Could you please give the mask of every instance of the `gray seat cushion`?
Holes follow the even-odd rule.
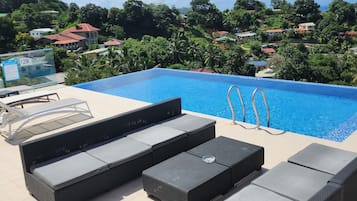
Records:
[[[160,125],[177,129],[185,131],[190,132],[194,131],[198,129],[202,129],[214,124],[215,124],[215,121],[210,119],[205,118],[191,115],[187,114],[185,114],[178,117],[171,119],[160,124]]]
[[[95,158],[84,152],[81,152],[63,159],[51,162],[50,161],[45,164],[41,166],[36,167],[32,169],[33,174],[42,180],[54,189],[56,190],[83,180],[98,174],[108,169],[107,164]]]
[[[152,147],[162,144],[185,134],[183,131],[172,128],[159,125],[155,125],[157,126],[152,126],[142,130],[138,131],[127,136],[127,137],[138,141],[146,144]]]
[[[298,164],[307,167],[335,175],[350,163],[354,159],[357,157],[357,154],[355,153],[327,146],[315,143],[313,143],[291,157],[289,158],[289,162]]]
[[[144,155],[151,153],[151,147],[145,144],[130,138],[124,137],[91,149],[86,151],[87,153],[96,158],[107,163],[109,167],[114,167]]]
[[[224,201],[292,201],[292,200],[277,194],[273,192],[257,186],[252,184],[247,186],[238,192],[234,194]]]
[[[300,166],[290,163],[282,162],[275,167],[256,179],[251,182],[256,185],[267,189],[295,200],[303,201],[308,200],[323,188],[327,183],[332,176],[332,175]]]

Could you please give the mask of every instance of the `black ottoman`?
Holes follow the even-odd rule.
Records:
[[[149,196],[153,196],[163,201],[200,201],[209,200],[218,195],[225,193],[230,187],[230,174],[228,168],[222,165],[215,163],[209,163],[205,162],[200,158],[184,152],[152,167],[144,171],[142,176],[143,182],[143,187]]]
[[[226,137],[220,136],[196,147],[187,152],[201,158],[208,155],[211,155],[215,157],[215,163],[223,165],[229,168],[231,173],[231,185],[232,185],[244,177],[256,170],[260,170],[262,165],[264,164],[264,148],[262,147],[232,139]]]

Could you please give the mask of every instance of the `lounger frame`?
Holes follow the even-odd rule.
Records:
[[[1,123],[2,128],[8,127],[6,135],[9,140],[15,139],[17,135],[23,128],[25,126],[32,121],[44,116],[55,114],[69,114],[74,113],[88,115],[89,117],[93,117],[91,111],[87,102],[83,100],[76,99],[70,98],[72,99],[64,99],[54,102],[49,103],[45,103],[41,106],[45,106],[40,110],[29,113],[26,112],[26,109],[17,109],[10,106],[4,104],[0,102],[0,106],[8,112],[2,115],[2,125]],[[13,132],[13,124],[20,123]],[[84,107],[78,107],[82,105]],[[49,105],[51,107],[45,107]]]

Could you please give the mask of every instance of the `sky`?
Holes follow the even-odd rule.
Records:
[[[95,0],[97,1],[89,0],[61,0],[64,2],[68,3],[72,2],[76,3],[80,7],[85,5],[89,3],[93,3],[102,7],[108,8],[115,7],[122,8],[123,2],[127,1],[125,0]],[[163,3],[170,6],[174,6],[177,8],[186,7],[190,7],[190,4],[191,0],[142,0],[143,2],[148,4],[151,3]],[[233,6],[236,0],[210,0],[210,2],[214,4],[221,10],[227,9],[231,9]],[[321,5],[326,7],[333,0],[315,0],[315,2]],[[267,7],[270,7],[270,0],[262,0],[263,4],[264,2]],[[356,3],[357,1],[357,0],[344,0],[351,3]],[[294,2],[294,0],[287,0],[290,2]]]

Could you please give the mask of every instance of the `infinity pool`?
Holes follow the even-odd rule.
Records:
[[[168,98],[181,97],[182,101],[183,109],[216,116],[231,119],[231,114],[227,100],[227,94],[228,88],[232,85],[237,85],[240,87],[246,107],[246,122],[256,124],[255,116],[251,104],[251,98],[253,90],[258,87],[265,91],[270,110],[271,122],[271,127],[283,130],[316,137],[340,142],[347,138],[352,133],[357,130],[357,88],[329,85],[256,78],[250,77],[225,75],[154,68],[153,69],[75,85],[76,87],[114,95],[149,102],[158,102]],[[260,117],[261,125],[266,126],[266,115],[263,101],[260,94],[256,94],[256,103]],[[239,122],[242,118],[241,107],[237,94],[233,91],[232,96],[232,100]]]

